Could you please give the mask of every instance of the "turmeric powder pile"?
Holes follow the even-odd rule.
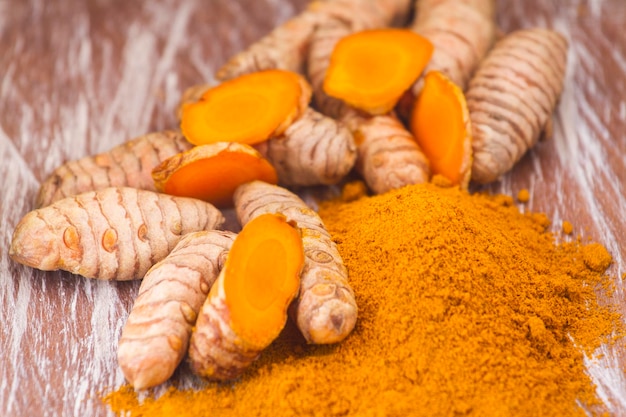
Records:
[[[430,184],[410,186],[378,196],[325,202],[319,212],[336,243],[349,271],[360,314],[354,332],[338,345],[307,345],[292,323],[242,378],[230,384],[210,383],[194,389],[179,389],[174,386],[158,398],[139,399],[133,389],[127,386],[106,396],[105,401],[118,415],[139,416],[504,416],[584,416],[587,409],[594,415],[606,411],[596,396],[593,383],[584,371],[583,353],[591,354],[602,343],[620,341],[619,314],[599,304],[595,292],[610,281],[604,273],[610,254],[599,244],[584,245],[580,240],[558,244],[547,230],[548,220],[543,214],[520,214],[510,197],[468,193],[455,188],[439,188]]]

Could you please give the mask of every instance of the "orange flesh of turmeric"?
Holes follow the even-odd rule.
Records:
[[[255,180],[261,180],[275,185],[278,180],[276,171],[272,165],[255,150],[247,145],[232,143],[216,143],[195,147],[177,156],[172,167],[168,167],[167,161],[153,171],[153,175],[157,189],[171,195],[195,198],[209,202],[218,207],[230,207],[233,203],[233,195],[236,188],[241,184]]]
[[[405,91],[415,82],[429,61],[433,51],[433,45],[425,38],[408,29],[387,29],[365,30],[342,38],[335,47],[330,58],[330,63],[324,80],[323,89],[329,95],[339,99],[354,107],[373,114],[384,114],[392,109]]]
[[[166,185],[165,192],[172,195],[192,197],[207,201],[219,207],[232,206],[232,197],[235,189],[242,184],[254,180],[262,180],[273,184],[277,183],[276,172],[267,160],[258,158],[245,154],[238,154],[226,152],[215,157],[193,162],[174,173]]]
[[[197,145],[220,141],[253,144],[267,140],[271,135],[283,133],[274,131],[298,109],[298,103],[302,92],[297,74],[288,71],[278,70],[267,70],[241,76],[222,83],[206,91],[200,100],[183,106],[181,117],[181,130],[190,143]]]
[[[440,174],[456,185],[466,182],[469,171],[471,152],[470,137],[465,124],[467,117],[467,108],[464,96],[460,88],[450,81],[440,72],[434,71],[428,73],[424,78],[423,88],[416,100],[411,116],[410,123],[411,130],[420,146],[429,160],[432,174]]]
[[[287,308],[299,291],[299,276],[304,260],[302,240],[299,231],[281,215],[263,214],[246,224],[235,240],[227,258],[224,273],[224,290],[230,315],[231,327],[236,334],[249,345],[264,348],[276,338],[284,326],[287,318]]]

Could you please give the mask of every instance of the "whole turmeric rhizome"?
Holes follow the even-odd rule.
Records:
[[[15,228],[9,256],[19,263],[43,270],[65,270],[88,278],[108,280],[128,280],[142,278],[140,289],[118,343],[118,362],[126,378],[135,389],[145,389],[167,382],[187,353],[192,371],[206,379],[225,380],[239,376],[282,331],[288,316],[288,309],[296,297],[293,313],[305,339],[311,343],[333,343],[343,340],[354,328],[357,312],[353,293],[347,283],[347,272],[319,217],[296,195],[281,187],[254,180],[239,187],[235,195],[235,206],[243,228],[239,233],[219,230],[224,221],[222,213],[211,204],[197,199],[169,195],[127,187],[110,187],[65,198],[26,214]]]

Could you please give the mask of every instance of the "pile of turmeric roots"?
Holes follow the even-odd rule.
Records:
[[[143,279],[119,343],[117,356],[125,377],[138,390],[165,383],[186,356],[194,372],[209,379],[226,380],[238,377],[278,335],[290,316],[309,343],[338,343],[350,334],[357,320],[357,307],[340,254],[318,215],[297,194],[303,187],[339,184],[350,175],[359,175],[373,194],[438,178],[460,187],[497,180],[549,131],[552,114],[562,90],[568,43],[558,32],[532,27],[503,35],[496,26],[494,0],[318,0],[228,61],[215,75],[219,82],[191,87],[183,95],[177,113],[179,126],[167,131],[150,133],[118,146],[105,153],[68,162],[54,171],[41,185],[34,210],[24,216],[15,229],[9,256],[16,261],[41,270],[64,270],[90,278],[110,280]],[[222,209],[233,207],[242,229],[237,233],[221,230],[224,220]]]

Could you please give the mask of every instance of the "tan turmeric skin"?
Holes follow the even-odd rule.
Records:
[[[219,228],[225,219],[220,211],[210,204],[199,200],[165,195],[156,192],[126,187],[110,187],[101,190],[84,193],[60,200],[50,205],[27,213],[15,227],[9,254],[14,261],[42,270],[64,270],[89,278],[108,280],[120,280],[141,279],[152,265],[166,257],[183,235],[189,232]]]
[[[137,296],[123,329],[118,345],[117,355],[119,364],[128,382],[137,390],[141,390],[162,384],[170,378],[187,352],[190,336],[199,311],[224,264],[229,250],[235,237],[234,233],[226,231],[206,230],[186,234],[165,258],[150,268],[143,279]]]

